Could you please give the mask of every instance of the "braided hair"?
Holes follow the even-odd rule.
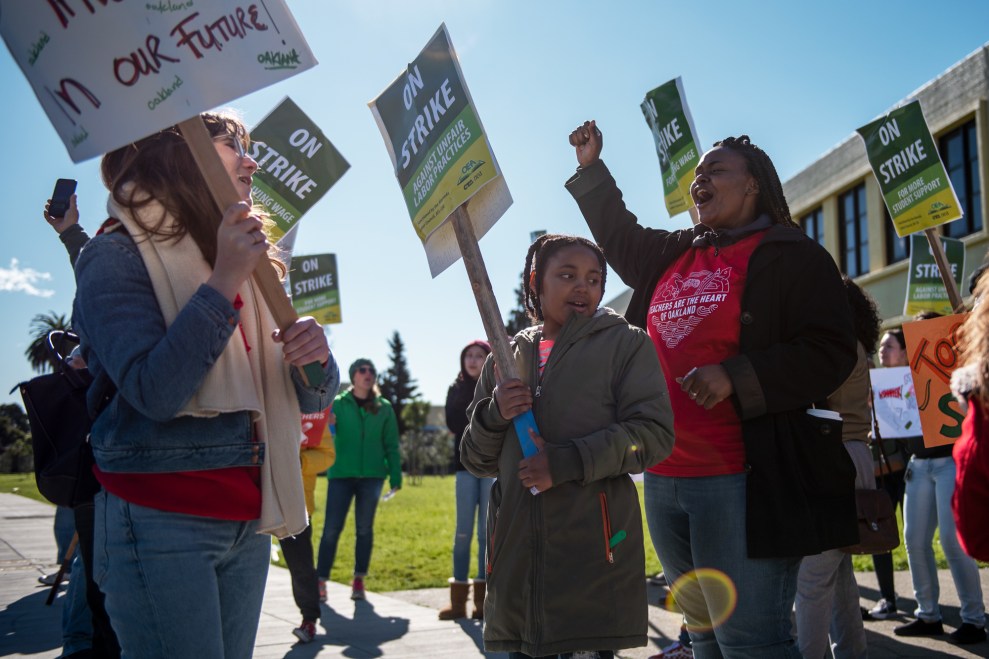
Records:
[[[583,237],[563,234],[544,234],[532,243],[527,253],[525,265],[522,275],[522,289],[524,293],[523,304],[530,318],[534,323],[544,320],[538,293],[541,289],[545,270],[544,266],[560,249],[571,246],[582,246],[592,251],[597,258],[601,269],[601,290],[603,295],[605,288],[607,270],[605,257],[602,249],[595,243]]]
[[[756,180],[759,186],[758,205],[758,210],[767,214],[771,219],[772,223],[790,227],[797,228],[796,223],[792,220],[787,202],[783,193],[782,186],[776,169],[768,155],[759,147],[751,143],[749,135],[742,135],[738,137],[728,137],[714,143],[715,147],[729,148],[740,155],[745,159],[748,171]]]

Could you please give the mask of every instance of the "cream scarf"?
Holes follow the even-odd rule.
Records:
[[[271,334],[277,327],[253,280],[249,278],[238,291],[244,304],[240,311],[240,323],[250,352],[236,332],[207,374],[200,388],[180,412],[179,416],[212,417],[224,412],[249,411],[257,440],[265,444],[265,458],[261,466],[262,505],[258,531],[281,538],[298,534],[308,525],[298,454],[301,414],[289,365],[283,360],[281,348],[271,341]],[[136,243],[151,280],[166,326],[170,327],[181,310],[212,272],[195,241],[187,234],[178,242],[150,236],[129,212],[116,205],[111,196],[107,205],[110,216],[119,219]],[[164,214],[163,230],[167,233],[177,222],[157,201],[137,211],[137,216],[150,227]]]

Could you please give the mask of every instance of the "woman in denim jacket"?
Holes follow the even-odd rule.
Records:
[[[258,164],[244,153],[249,137],[238,119],[207,113],[202,116],[230,178],[243,200],[219,212],[181,134],[172,127],[104,156],[101,175],[110,192],[108,207],[111,219],[83,249],[76,264],[77,293],[72,314],[94,382],[89,394],[91,413],[101,409],[90,431],[97,476],[105,490],[96,499],[94,576],[106,597],[106,607],[125,657],[248,657],[252,654],[269,560],[270,534],[282,537],[300,533],[308,524],[298,459],[298,433],[302,413],[327,408],[339,383],[338,370],[318,322],[304,317],[280,332],[249,275],[269,252],[262,216],[250,207],[251,179]],[[304,385],[295,367],[314,362],[324,365],[323,381]]]

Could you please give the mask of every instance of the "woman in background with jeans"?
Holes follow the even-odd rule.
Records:
[[[495,478],[478,478],[465,469],[460,458],[462,436],[468,424],[467,409],[473,399],[475,388],[487,355],[491,352],[490,345],[484,340],[474,340],[462,350],[460,358],[460,371],[457,378],[448,391],[445,407],[446,424],[455,439],[452,466],[456,474],[456,526],[453,549],[453,576],[450,580],[451,606],[439,611],[439,620],[450,620],[466,617],[466,602],[470,586],[468,579],[471,539],[476,521],[478,547],[476,576],[474,582],[474,611],[471,618],[483,620],[483,606],[486,588],[485,558],[486,554],[486,517],[490,491]]]
[[[957,644],[972,644],[986,641],[985,610],[978,567],[975,561],[963,551],[957,537],[951,503],[955,488],[956,469],[951,444],[927,448],[922,437],[908,438],[909,459],[904,477],[906,482],[903,509],[905,545],[917,607],[914,612],[916,619],[893,630],[897,636],[939,636],[944,634],[939,605],[939,582],[933,547],[934,531],[939,530],[940,543],[958,594],[962,625],[948,636]],[[932,312],[919,313],[915,320],[926,320],[940,315]]]
[[[884,489],[889,495],[894,507],[900,506],[902,513],[905,489],[904,475],[907,457],[904,439],[885,439],[882,443],[882,453],[877,442],[872,445],[874,460],[883,460],[883,451],[886,461],[882,466],[882,478],[876,477],[876,486]],[[883,620],[897,615],[897,610],[892,551],[882,554],[872,555],[873,562],[881,597],[875,606],[869,612],[862,608],[863,620]],[[879,351],[880,366],[885,368],[907,366],[906,348],[902,330],[897,328],[885,332],[880,340]]]
[[[401,488],[402,478],[397,419],[389,401],[380,395],[376,382],[376,369],[370,360],[362,358],[351,363],[349,373],[352,385],[347,391],[337,396],[333,405],[336,422],[334,444],[337,459],[328,472],[328,488],[325,523],[318,552],[317,568],[321,597],[325,602],[325,584],[333,567],[339,538],[345,524],[351,501],[355,502],[355,556],[351,600],[365,600],[364,579],[368,572],[373,545],[373,527],[375,514],[385,477],[389,478],[392,492]]]

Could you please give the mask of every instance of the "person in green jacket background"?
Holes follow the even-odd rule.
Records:
[[[331,571],[336,553],[338,541],[350,509],[351,501],[355,500],[355,562],[351,599],[364,599],[364,578],[368,572],[373,543],[373,527],[375,514],[385,477],[389,478],[392,492],[401,488],[402,479],[397,418],[390,402],[381,396],[376,381],[376,369],[369,359],[359,358],[348,368],[352,386],[334,399],[333,409],[336,419],[335,449],[336,461],[328,472],[328,490],[325,522],[318,552],[317,572],[322,591]]]

